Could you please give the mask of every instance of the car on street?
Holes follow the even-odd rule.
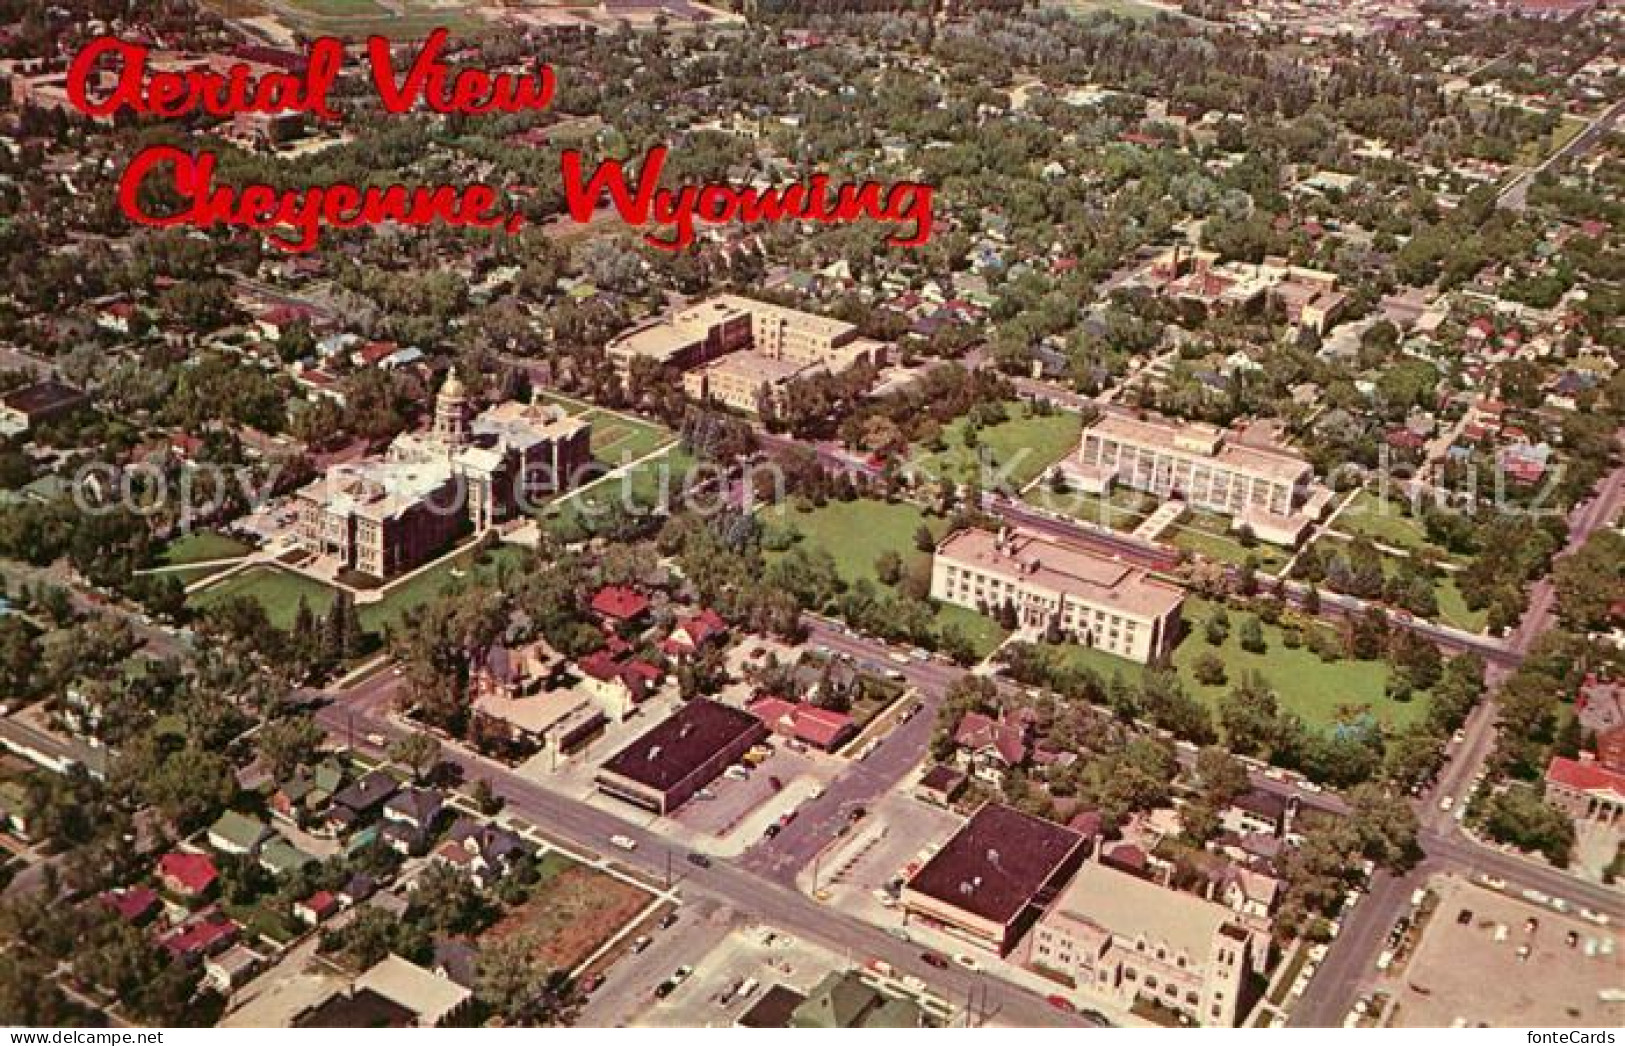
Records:
[[[630,852],[637,848],[637,842],[629,837],[618,834],[610,837],[610,843],[620,849]]]
[[[1075,1012],[1075,1008],[1073,1004],[1064,997],[1056,994],[1053,994],[1048,996],[1046,1001],[1053,1007],[1058,1010],[1069,1013]]]
[[[1447,795],[1439,801],[1439,809],[1443,812],[1448,812],[1453,809],[1455,800],[1453,796]]]
[[[686,855],[686,860],[690,863],[698,867],[707,868],[711,867],[711,860],[707,855],[697,852],[691,852]]]
[[[764,831],[764,837],[768,839],[775,838],[782,830],[781,825],[777,822],[773,822],[768,825]]]
[[[964,953],[957,953],[954,957],[954,962],[967,970],[975,971],[980,969],[979,963],[974,957]]]
[[[678,921],[679,917],[677,912],[673,911],[666,914],[658,923],[658,927],[663,930],[668,929],[675,925]]]
[[[647,935],[641,935],[633,941],[631,948],[632,954],[639,954],[648,948],[652,942],[652,938]]]
[[[920,957],[921,961],[934,968],[941,969],[947,969],[950,965],[948,960],[943,956],[934,952],[921,952]]]
[[[584,978],[580,983],[580,990],[583,995],[591,995],[604,983],[605,977],[602,973],[597,973]]]

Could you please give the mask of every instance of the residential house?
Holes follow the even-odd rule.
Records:
[[[204,854],[177,851],[166,854],[158,860],[157,875],[160,882],[168,891],[178,896],[189,899],[200,898],[209,892],[217,881],[219,873],[212,857]]]
[[[464,816],[454,824],[446,841],[434,851],[434,858],[464,870],[480,886],[489,888],[506,876],[518,862],[531,854],[531,847],[515,832],[489,822],[480,822]]]
[[[327,823],[335,832],[347,832],[375,817],[385,803],[399,788],[399,783],[393,776],[382,770],[374,770],[341,790],[333,799],[327,812]]]
[[[955,731],[956,761],[960,767],[979,779],[995,785],[1002,784],[1006,773],[1027,763],[1033,734],[1033,716],[1026,710],[1007,711],[997,719],[978,712],[967,712],[960,720]]]
[[[207,838],[210,846],[219,852],[236,856],[249,856],[257,853],[265,842],[274,834],[269,827],[259,820],[235,811],[228,810],[218,818],[208,830]]]

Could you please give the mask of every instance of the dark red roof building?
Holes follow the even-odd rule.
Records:
[[[1073,830],[996,803],[987,803],[904,885],[903,896],[904,913],[974,944],[1006,955],[1081,865],[1089,850],[1088,840]]]
[[[591,602],[591,611],[604,620],[618,624],[634,624],[646,616],[650,607],[649,600],[639,592],[623,586],[609,586],[597,591]]]

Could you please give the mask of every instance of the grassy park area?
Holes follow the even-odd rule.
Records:
[[[1408,702],[1392,701],[1384,693],[1391,669],[1386,661],[1323,660],[1305,647],[1287,648],[1281,627],[1262,623],[1266,651],[1256,654],[1241,648],[1240,627],[1248,612],[1229,607],[1230,631],[1224,643],[1213,647],[1205,638],[1204,627],[1217,604],[1194,596],[1185,601],[1186,634],[1171,659],[1184,688],[1216,712],[1220,699],[1249,672],[1258,671],[1270,682],[1282,710],[1298,715],[1310,729],[1326,730],[1366,709],[1384,727],[1401,727],[1425,717],[1428,707],[1427,694],[1417,694]],[[1068,663],[1093,670],[1105,682],[1120,673],[1125,680],[1138,681],[1145,669],[1139,664],[1100,650],[1070,644],[1059,648]],[[1206,685],[1196,681],[1195,663],[1209,651],[1217,655],[1226,668],[1226,680],[1222,684]]]
[[[272,626],[286,630],[293,626],[301,596],[307,601],[312,611],[319,615],[326,612],[336,592],[329,586],[291,571],[269,565],[257,565],[193,593],[188,602],[196,608],[206,608],[233,597],[247,597],[261,603]]]
[[[253,550],[248,544],[214,531],[195,531],[177,538],[164,547],[157,555],[157,566],[182,566],[224,559],[240,558],[249,554]]]
[[[895,551],[902,559],[905,571],[929,569],[931,554],[917,549],[913,538],[923,522],[939,538],[946,526],[945,520],[926,517],[919,507],[907,502],[892,503],[862,499],[850,502],[832,501],[820,508],[803,511],[784,504],[765,510],[763,519],[769,526],[794,530],[803,546],[826,549],[834,559],[837,575],[849,586],[865,578],[882,591],[890,589],[876,575],[875,562],[884,551]],[[993,620],[966,608],[943,605],[937,611],[938,624],[954,623],[965,632],[980,657],[992,651],[1007,635]]]
[[[977,428],[976,446],[965,446],[965,431],[971,426],[967,417],[958,418],[943,429],[944,450],[932,451],[918,444],[911,448],[911,464],[926,478],[950,479],[961,483],[980,482],[983,486],[994,487],[994,477],[1004,477],[1017,489],[1032,481],[1077,446],[1083,423],[1079,414],[1058,410],[1048,414],[1036,414],[1030,404],[1007,401],[1008,420]]]

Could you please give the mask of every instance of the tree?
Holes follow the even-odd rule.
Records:
[[[394,741],[389,747],[389,755],[392,760],[407,767],[412,771],[414,779],[420,781],[439,764],[442,756],[441,742],[424,731],[414,731]]]
[[[1376,782],[1365,782],[1351,789],[1348,796],[1352,808],[1351,821],[1363,855],[1383,867],[1396,872],[1408,871],[1422,855],[1418,842],[1419,825],[1415,809],[1402,795],[1396,795]]]
[[[929,526],[923,522],[915,529],[913,541],[916,549],[923,552],[933,552],[936,547],[936,540]]]
[[[1525,850],[1539,852],[1556,865],[1567,866],[1575,840],[1574,826],[1567,814],[1546,802],[1534,791],[1527,787],[1514,785],[1491,797],[1486,804],[1484,823],[1486,831],[1495,841],[1509,843]]]
[[[1193,667],[1193,674],[1196,681],[1204,685],[1214,686],[1223,685],[1227,677],[1225,664],[1222,658],[1210,651],[1204,651],[1197,659]]]
[[[874,566],[877,578],[885,585],[894,585],[901,579],[903,566],[901,558],[895,549],[886,549],[877,556]]]
[[[482,941],[477,960],[476,997],[509,1025],[534,1025],[540,1023],[547,1009],[545,1001],[549,971],[535,956],[537,945],[532,934],[517,934],[503,937],[488,936]]]
[[[1198,750],[1194,767],[1195,777],[1203,795],[1215,807],[1222,808],[1251,788],[1250,776],[1244,764],[1225,748],[1211,745]]]
[[[254,736],[257,749],[274,778],[280,781],[286,779],[299,767],[308,765],[314,761],[325,738],[325,732],[307,715],[297,715],[273,721],[263,726]]]
[[[1251,653],[1260,654],[1265,652],[1266,646],[1261,624],[1256,616],[1249,615],[1243,621],[1240,634],[1240,644],[1243,649]]]

